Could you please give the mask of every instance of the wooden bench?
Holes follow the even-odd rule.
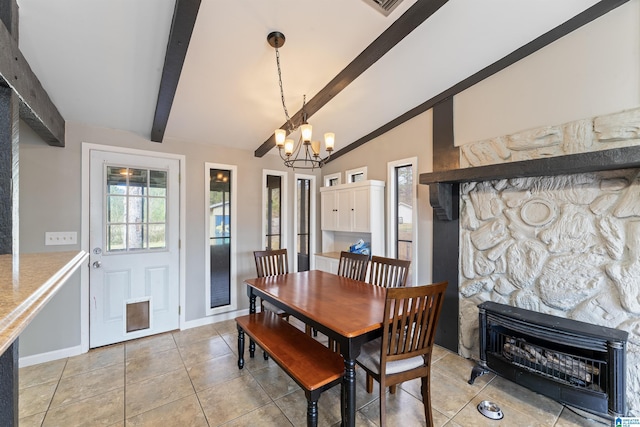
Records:
[[[241,370],[244,365],[244,337],[245,333],[256,343],[304,390],[308,402],[307,411],[307,426],[317,426],[318,416],[317,402],[322,392],[340,383],[344,373],[344,362],[342,357],[329,349],[272,312],[266,311],[236,318],[238,330],[238,366]],[[254,357],[255,347],[250,348],[250,357]]]

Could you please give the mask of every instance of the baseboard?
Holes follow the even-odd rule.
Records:
[[[19,358],[19,367],[21,368],[38,364],[48,362],[78,355],[83,354],[82,348],[81,344],[77,346],[71,347],[63,349],[53,351]]]
[[[221,321],[234,319],[239,316],[249,314],[249,309],[244,309],[213,315],[202,318],[184,322],[181,326],[180,330],[184,330],[216,323]]]

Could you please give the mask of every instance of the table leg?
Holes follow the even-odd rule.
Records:
[[[355,426],[356,396],[356,384],[355,363],[355,359],[345,359],[345,372],[342,383],[342,400],[341,404],[342,418],[342,426],[349,427]]]
[[[248,287],[250,292],[249,296],[250,302],[249,313],[251,314],[255,314],[256,312],[256,295],[251,292],[252,287]],[[251,337],[249,340],[249,352],[250,358],[254,358],[255,352],[255,343]]]

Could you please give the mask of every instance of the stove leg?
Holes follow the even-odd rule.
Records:
[[[470,380],[468,382],[469,384],[473,384],[476,378],[485,374],[489,373],[489,370],[477,364],[473,367],[471,374]]]

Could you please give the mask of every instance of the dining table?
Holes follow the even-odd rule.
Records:
[[[385,288],[318,270],[306,271],[258,278],[246,279],[247,291],[250,301],[250,313],[256,313],[256,297],[266,300],[318,331],[337,342],[344,361],[345,368],[341,392],[342,399],[341,406],[343,426],[355,426],[356,398],[356,359],[360,353],[363,344],[380,336],[382,332],[382,323],[386,292]]]

